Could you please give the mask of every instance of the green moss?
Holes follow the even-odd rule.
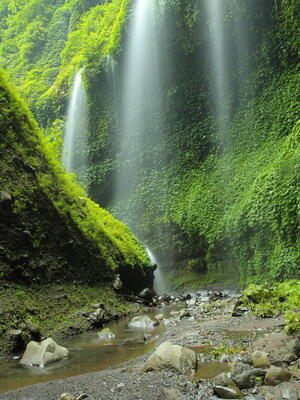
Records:
[[[300,314],[299,310],[300,298],[300,281],[292,280],[293,281],[288,281],[271,286],[268,284],[257,285],[253,284],[245,289],[243,295],[243,303],[247,306],[257,315],[261,317],[272,317],[279,313],[284,313],[287,323],[285,330],[290,334],[295,334],[300,332]]]
[[[57,150],[54,144],[40,132],[33,118],[24,104],[10,87],[2,72],[0,76],[1,126],[1,137],[4,148],[0,162],[4,169],[0,176],[1,187],[13,194],[13,212],[16,219],[20,219],[19,224],[31,223],[30,209],[35,207],[36,220],[31,232],[27,229],[30,234],[32,248],[43,253],[40,243],[41,236],[49,235],[49,227],[45,227],[45,223],[50,225],[56,222],[48,219],[44,209],[56,215],[57,223],[62,224],[61,229],[64,237],[60,237],[61,243],[67,242],[79,233],[81,237],[78,244],[79,248],[85,247],[84,253],[90,253],[81,269],[87,263],[92,264],[86,268],[90,270],[96,281],[101,279],[101,272],[107,278],[122,269],[122,273],[129,274],[131,269],[146,279],[152,274],[149,261],[144,248],[137,240],[126,226],[112,217],[108,212],[102,209],[88,198],[85,192],[75,181],[74,177],[63,170],[57,156]],[[69,253],[67,263],[72,263],[71,259],[77,259]],[[51,261],[46,260],[46,271],[50,269]],[[59,257],[66,257],[57,249]],[[17,164],[13,163],[15,159],[19,160]],[[12,239],[18,244],[12,233]],[[15,174],[13,181],[9,178]],[[86,280],[84,274],[81,279]],[[66,262],[61,260],[62,265]]]
[[[69,336],[92,329],[93,327],[86,317],[82,316],[82,313],[94,311],[90,304],[100,303],[104,305],[106,321],[124,316],[138,310],[137,305],[128,303],[115,294],[113,290],[107,288],[102,286],[93,287],[73,285],[68,285],[55,285],[40,287],[34,287],[30,288],[16,285],[0,290],[1,313],[0,344],[1,353],[8,352],[11,344],[7,334],[11,329],[19,329],[25,321],[30,321],[40,328],[43,335]]]

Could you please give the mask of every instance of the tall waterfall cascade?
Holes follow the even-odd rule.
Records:
[[[88,130],[88,119],[87,96],[82,77],[82,69],[76,73],[73,83],[70,100],[68,108],[63,145],[63,151],[62,158],[63,164],[68,172],[75,172],[79,175],[79,180],[83,181],[83,178],[86,171],[87,163],[87,152]]]

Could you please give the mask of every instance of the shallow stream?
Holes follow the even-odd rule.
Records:
[[[96,331],[89,332],[65,339],[61,340],[57,340],[58,344],[66,347],[70,350],[70,355],[67,359],[54,363],[50,364],[43,368],[37,367],[24,367],[19,364],[19,359],[0,359],[0,393],[11,390],[15,390],[19,388],[37,383],[70,377],[90,372],[106,369],[120,364],[124,362],[145,354],[152,350],[156,343],[156,336],[164,332],[166,329],[163,322],[151,329],[138,329],[128,328],[128,323],[133,316],[121,320],[108,323],[106,327],[110,328],[116,336],[114,339],[106,340],[99,340],[97,333],[100,329]],[[162,312],[167,319],[170,315],[170,312],[175,310],[182,309],[183,305],[178,304],[153,310],[154,312],[146,315],[153,316]],[[145,343],[144,334],[151,334]]]

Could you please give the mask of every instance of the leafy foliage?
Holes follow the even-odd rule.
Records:
[[[257,285],[252,284],[246,290],[245,288],[243,299],[245,305],[249,306],[256,315],[263,317],[271,317],[279,313],[284,313],[287,321],[286,331],[291,334],[300,333],[300,314],[299,310],[300,298],[300,281],[292,280],[293,281],[288,281],[271,286],[267,284]]]

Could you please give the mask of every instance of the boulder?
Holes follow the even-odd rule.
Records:
[[[267,372],[265,377],[265,381],[264,381],[266,385],[274,386],[279,384],[282,382],[286,382],[290,380],[291,378],[291,372],[287,370],[272,365],[268,371]]]
[[[132,318],[128,325],[129,328],[142,328],[147,329],[152,328],[160,323],[156,320],[152,320],[149,316],[141,315],[143,316],[137,316]]]
[[[107,340],[115,338],[116,335],[108,328],[105,328],[103,329],[99,332],[97,334],[99,339],[102,340]]]
[[[48,338],[40,343],[32,341],[28,343],[24,354],[20,362],[21,364],[33,366],[34,365],[42,367],[48,364],[65,358],[69,355],[69,351],[64,347],[57,345],[52,338]]]
[[[268,368],[270,367],[270,363],[268,355],[268,353],[264,351],[256,351],[252,353],[252,362],[254,367],[257,368]]]
[[[148,360],[144,369],[146,371],[158,370],[167,369],[173,369],[179,371],[183,373],[188,373],[196,370],[197,362],[197,357],[195,352],[182,346],[167,341],[163,343],[159,346],[157,348]]]

